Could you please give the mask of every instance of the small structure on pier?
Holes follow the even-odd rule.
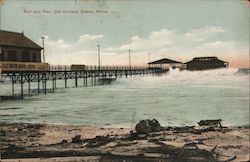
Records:
[[[187,70],[204,70],[220,68],[227,68],[229,66],[228,62],[223,61],[219,59],[216,57],[194,57],[196,58],[192,58],[194,59],[186,63],[187,67]]]
[[[162,59],[151,62],[148,63],[148,68],[158,68],[167,69],[171,67],[172,68],[182,68],[186,65],[181,62],[173,60],[166,58],[164,58]]]
[[[48,64],[42,63],[41,62],[41,51],[43,48],[38,45],[34,42],[32,41],[28,38],[22,33],[13,32],[0,30],[0,68],[3,72],[10,71],[39,71],[48,69]]]

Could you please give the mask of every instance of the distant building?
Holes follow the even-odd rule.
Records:
[[[9,61],[28,62],[41,62],[41,53],[42,47],[41,47],[32,41],[28,38],[22,33],[13,32],[5,31],[0,30],[0,61]]]
[[[7,71],[36,71],[47,70],[49,65],[45,63],[41,63],[41,51],[43,48],[38,45],[34,42],[32,41],[28,38],[22,33],[13,32],[0,30],[0,70],[4,72]]]
[[[167,69],[171,67],[172,68],[182,68],[186,65],[184,64],[181,62],[180,62],[173,60],[165,58],[155,61],[151,62],[148,63],[148,65],[149,68],[160,68]]]
[[[204,70],[208,69],[225,68],[229,66],[228,62],[223,61],[219,59],[216,57],[194,57],[196,58],[192,58],[194,59],[190,61],[185,63],[188,70]]]

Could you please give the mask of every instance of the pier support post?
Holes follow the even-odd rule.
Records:
[[[57,72],[53,72],[54,74],[54,89],[58,88],[57,87]]]
[[[86,76],[85,81],[86,84],[85,84],[87,88],[88,84],[88,76]]]
[[[56,89],[57,88],[57,84],[55,83],[57,83],[56,79],[57,79],[55,75],[54,84],[54,88]]]
[[[28,92],[30,93],[31,92],[30,79],[30,73],[28,73]]]
[[[65,70],[64,74],[65,84],[65,88],[67,88],[67,72]]]
[[[86,86],[86,82],[85,79],[86,73],[84,71],[83,78],[83,86]]]
[[[44,80],[44,92],[45,96],[47,92],[46,81],[47,80]]]
[[[30,80],[28,82],[28,91],[30,94],[31,91]]]
[[[98,84],[97,83],[96,78],[97,76],[96,75],[97,73],[95,71],[94,76],[94,85]]]
[[[47,91],[46,82],[47,82],[46,73],[44,73],[43,76],[43,81],[42,79],[43,85],[44,93],[46,96]]]
[[[93,87],[93,73],[91,73],[91,84]]]
[[[12,95],[14,95],[14,86],[15,82],[14,75],[16,75],[12,73],[11,77],[12,87]]]
[[[23,90],[23,83],[24,85],[23,77],[23,73],[20,73],[21,77],[20,75],[21,79],[21,99],[25,98],[24,97]]]
[[[12,95],[14,95],[14,80],[12,78]]]
[[[54,94],[55,86],[55,79],[54,72],[51,73],[52,77],[52,91]]]
[[[37,78],[38,84],[38,88],[37,89],[39,95],[40,92],[40,76],[38,72],[37,74]]]
[[[75,72],[75,87],[78,87],[78,81],[77,72]]]

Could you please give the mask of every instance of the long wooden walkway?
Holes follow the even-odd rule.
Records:
[[[94,69],[95,70],[86,70],[64,71],[55,71],[33,72],[12,72],[2,73],[0,77],[2,82],[11,82],[12,86],[12,95],[14,95],[15,88],[14,84],[20,84],[20,93],[19,98],[24,99],[24,84],[27,84],[28,89],[28,93],[31,93],[31,82],[37,82],[36,90],[38,94],[42,92],[46,95],[47,91],[54,92],[57,87],[57,80],[64,80],[64,87],[67,88],[69,79],[74,79],[75,88],[79,86],[78,82],[81,78],[83,81],[83,86],[87,86],[89,81],[91,85],[97,85],[97,83],[101,81],[103,82],[110,81],[114,80],[119,77],[131,77],[137,75],[141,76],[154,75],[160,75],[163,73],[167,72],[167,69],[155,68],[123,68],[113,67],[115,68],[110,68],[98,70]],[[52,87],[51,89],[46,88],[49,80]]]

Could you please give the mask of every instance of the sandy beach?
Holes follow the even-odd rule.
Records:
[[[102,128],[74,125],[45,124],[7,123],[1,123],[0,126],[1,157],[3,162],[16,161],[93,161],[164,161],[168,162],[177,161],[249,161],[249,127],[224,127],[220,128],[214,127],[204,128],[197,126],[173,127],[166,127],[162,126],[161,130],[144,134],[136,133],[135,129],[119,128]]]

